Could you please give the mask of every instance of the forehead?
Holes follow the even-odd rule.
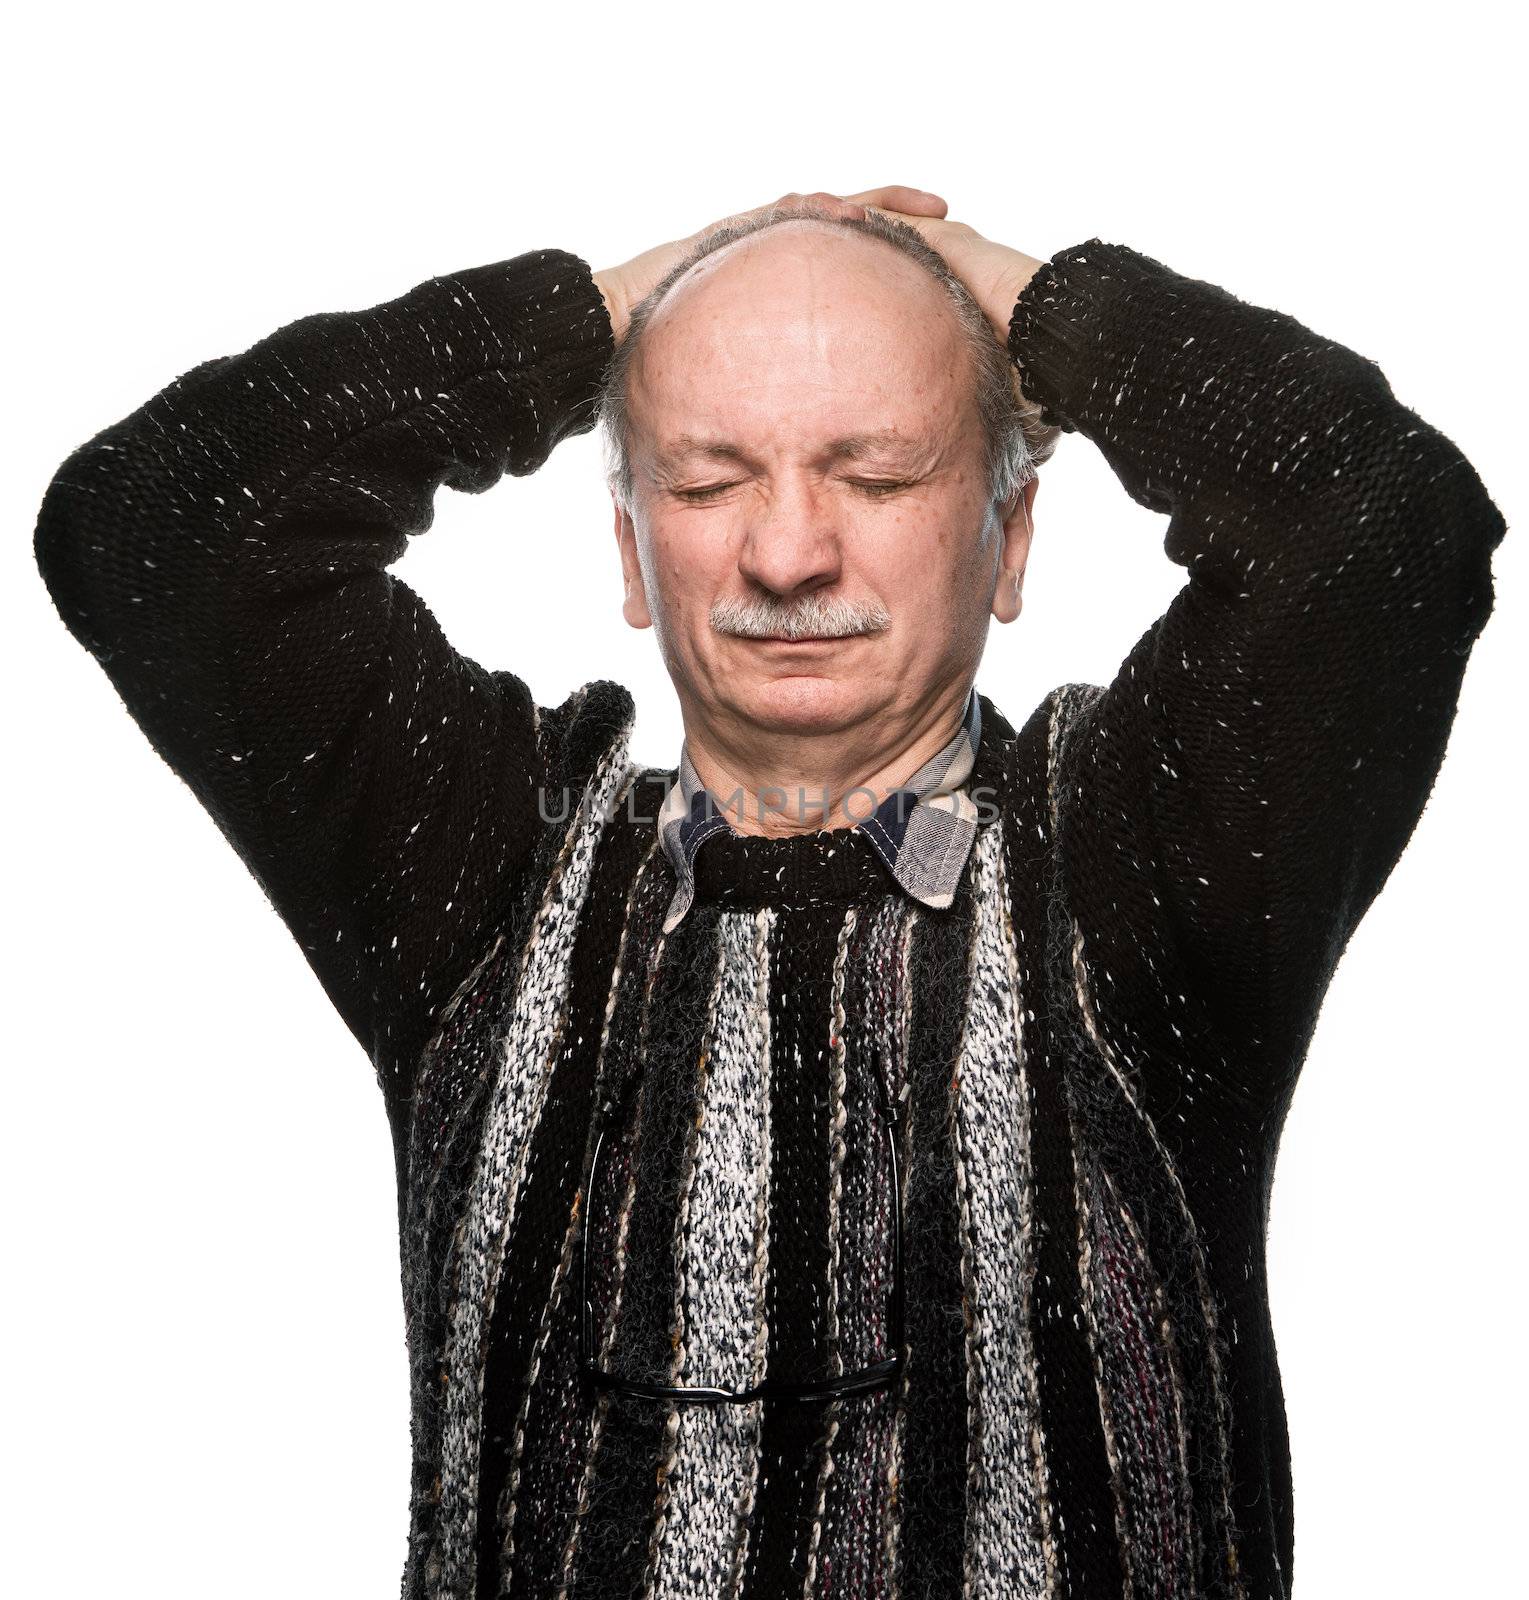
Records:
[[[925,455],[938,440],[889,428],[843,433],[829,433],[817,443],[818,454],[826,461],[884,461],[910,464]],[[747,450],[744,442],[715,429],[693,432],[682,430],[657,434],[650,452],[661,467],[676,467],[698,462],[738,460]]]
[[[842,241],[791,230],[782,239],[747,239],[700,263],[647,325],[629,375],[627,398],[636,441],[666,467],[784,448],[845,460],[892,459],[917,454],[964,427],[972,396],[972,371],[964,334],[942,289],[922,268],[883,242],[857,237]]]

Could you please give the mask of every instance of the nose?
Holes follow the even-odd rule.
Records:
[[[751,506],[749,521],[738,560],[739,572],[752,582],[782,597],[826,587],[841,576],[842,554],[833,508],[804,485],[778,487],[768,498]]]

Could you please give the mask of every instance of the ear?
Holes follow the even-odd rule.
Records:
[[[612,501],[614,513],[614,530],[617,541],[623,575],[624,595],[622,606],[623,614],[630,626],[639,629],[652,626],[652,619],[649,613],[637,545],[635,527],[630,516],[623,508],[612,490]]]
[[[1033,477],[1006,502],[1003,518],[1003,541],[997,581],[992,604],[992,614],[998,621],[1006,623],[1016,620],[1022,607],[1022,585],[1033,533],[1033,506],[1039,483],[1038,475]]]

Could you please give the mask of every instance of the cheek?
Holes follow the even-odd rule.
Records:
[[[672,614],[680,615],[697,606],[708,607],[720,589],[728,567],[728,548],[725,533],[720,527],[704,528],[700,519],[686,519],[682,522],[652,529],[644,571],[650,590],[650,603],[656,603]]]
[[[963,497],[959,502],[910,506],[891,513],[879,532],[875,561],[870,569],[880,580],[909,592],[950,594],[969,583],[972,572],[980,565],[977,536],[970,524],[971,510]]]

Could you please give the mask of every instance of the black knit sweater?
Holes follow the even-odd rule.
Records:
[[[413,1390],[414,1471],[405,1595],[1086,1596],[1288,1595],[1294,1562],[1288,1448],[1263,1275],[1267,1201],[1282,1118],[1336,960],[1409,838],[1442,759],[1468,654],[1489,613],[1502,516],[1455,445],[1396,400],[1377,366],[1305,327],[1125,248],[1092,240],[1056,255],[1018,298],[1008,340],[1027,395],[1099,448],[1133,499],[1168,516],[1164,548],[1189,579],[1107,684],[1059,687],[1017,727],[985,696],[975,784],[1004,802],[981,828],[953,907],[932,911],[898,892],[856,830],[781,839],[715,838],[698,857],[696,904],[671,938],[659,929],[675,880],[652,827],[670,772],[629,762],[630,696],[604,680],[542,708],[521,678],[462,657],[390,566],[430,523],[439,485],[480,493],[588,427],[613,330],[585,262],[548,249],[429,282],[372,310],[310,316],[190,373],[68,457],[46,492],[35,552],[59,613],[255,874],[376,1068],[394,1133]],[[892,1388],[830,1402],[688,1407],[587,1389],[577,1363],[580,1266],[586,1262],[602,1360],[631,1378],[744,1385],[768,1374],[839,1373],[887,1352],[886,1290],[897,1199],[907,1259],[904,1364]],[[876,1107],[883,1090],[898,1110],[899,1195]],[[570,817],[546,820],[537,785],[584,796]]]

